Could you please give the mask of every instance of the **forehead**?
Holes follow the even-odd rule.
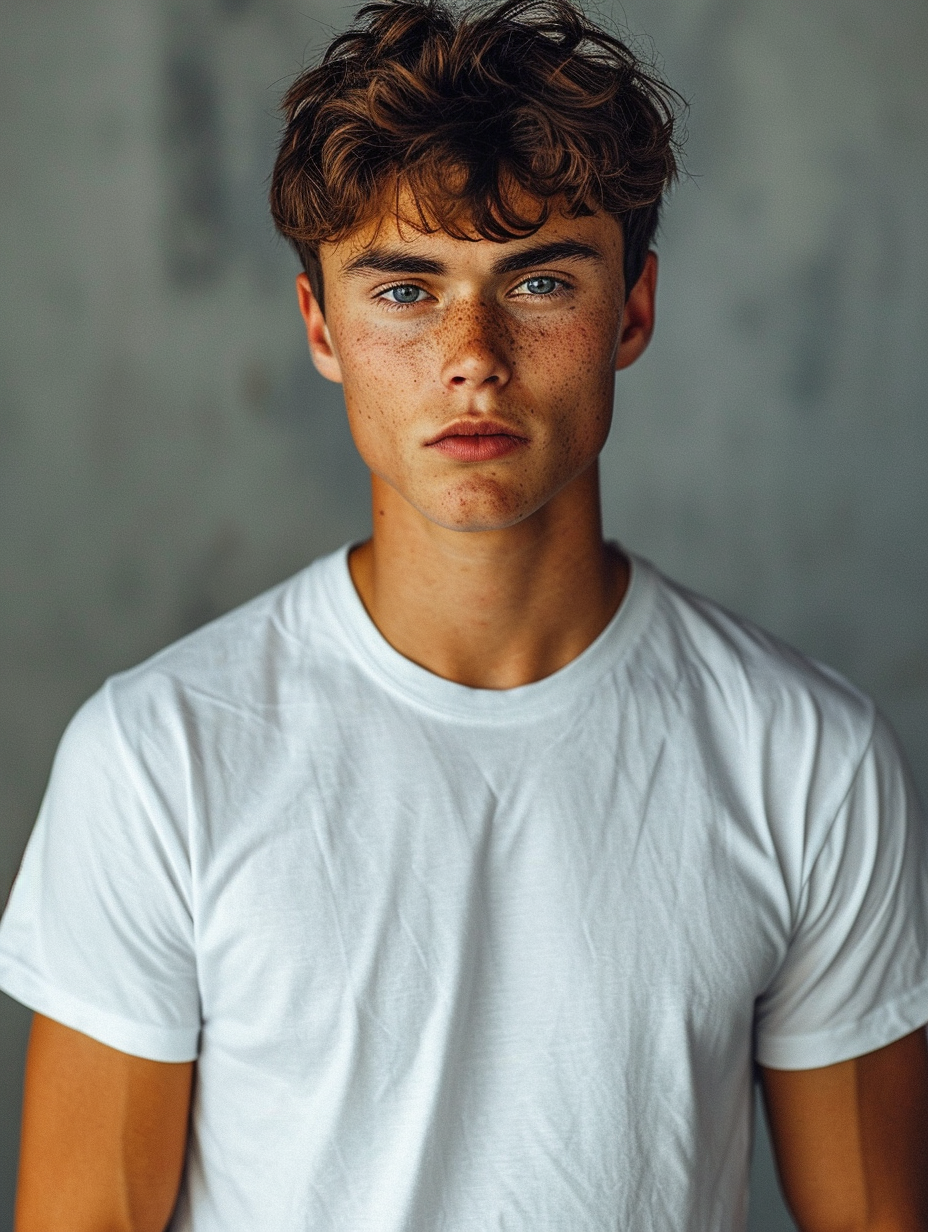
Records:
[[[350,273],[370,252],[405,254],[414,262],[415,258],[438,262],[450,269],[462,266],[491,269],[504,265],[508,256],[560,243],[566,247],[571,243],[596,253],[607,265],[621,268],[623,252],[622,227],[614,216],[601,212],[574,218],[556,204],[543,224],[530,235],[501,241],[484,238],[476,234],[465,218],[461,222],[461,237],[440,229],[425,231],[412,201],[398,201],[394,201],[346,237],[320,245],[320,258],[328,274]]]

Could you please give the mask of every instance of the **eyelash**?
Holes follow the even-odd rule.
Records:
[[[534,274],[522,280],[514,290],[524,286],[529,281],[549,280],[555,283],[555,287],[551,292],[535,294],[525,293],[524,298],[549,299],[557,298],[573,290],[573,284],[566,279],[554,275]]]
[[[552,275],[533,274],[520,282],[514,290],[525,285],[529,281],[539,280],[543,278],[549,278],[556,284],[554,290],[545,294],[538,294],[524,293],[520,298],[549,300],[556,298],[573,290],[573,284],[566,279]],[[428,294],[425,289],[412,282],[396,282],[377,291],[374,298],[381,302],[390,310],[402,310],[418,306],[427,301],[421,299],[407,303],[392,301],[387,298],[390,292],[399,288],[413,287]]]
[[[386,298],[390,292],[399,288],[411,287],[424,292],[425,289],[420,287],[416,284],[408,282],[397,282],[381,289],[375,293],[374,298],[385,304],[390,309],[404,309],[417,306],[426,301],[419,300],[404,304],[396,301],[392,301]]]

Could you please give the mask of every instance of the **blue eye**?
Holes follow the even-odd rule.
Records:
[[[402,304],[408,304],[419,302],[420,298],[427,294],[420,287],[409,284],[404,284],[389,288],[383,294],[395,303]]]
[[[539,276],[528,279],[523,285],[530,295],[548,295],[553,293],[557,288],[558,284],[558,280],[552,277],[546,276]]]

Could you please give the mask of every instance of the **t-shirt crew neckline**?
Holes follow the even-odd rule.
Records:
[[[443,678],[405,657],[385,639],[365,609],[349,572],[348,556],[354,544],[347,544],[330,557],[324,580],[335,623],[364,669],[390,692],[411,703],[452,719],[498,725],[542,719],[588,695],[599,679],[625,658],[647,623],[653,603],[655,586],[652,568],[645,561],[626,552],[630,565],[629,585],[618,609],[603,631],[582,653],[556,672],[538,681],[509,689],[474,688]]]

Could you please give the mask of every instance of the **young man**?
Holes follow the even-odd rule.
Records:
[[[928,1230],[924,1151],[928,1133],[928,867],[923,829],[891,737],[869,701],[844,682],[602,540],[596,462],[611,423],[614,373],[641,355],[653,331],[656,261],[650,250],[661,193],[673,175],[671,94],[563,0],[462,15],[407,1],[373,6],[287,94],[287,125],[271,193],[276,222],[304,258],[297,288],[312,356],[324,376],[342,383],[354,439],[373,476],[373,534],[107,684],[70,725],[0,935],[2,986],[37,1010],[26,1079],[18,1232],[151,1229],[422,1232],[713,1232],[744,1227],[754,1065],[760,1063],[785,1193],[804,1232]]]

